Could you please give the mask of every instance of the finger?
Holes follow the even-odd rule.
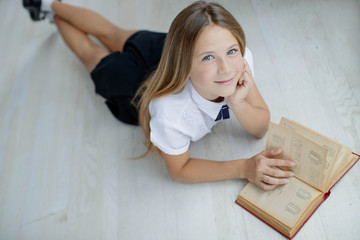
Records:
[[[295,176],[294,172],[290,171],[285,171],[278,168],[267,168],[269,169],[265,170],[264,174],[270,176],[270,177],[281,178],[288,178],[293,177]]]
[[[248,63],[246,59],[244,58],[243,57],[244,67],[248,66]]]
[[[267,150],[262,152],[261,154],[266,157],[269,158],[275,157],[276,156],[280,154],[281,154],[282,150],[280,149],[270,149],[272,150]]]
[[[244,71],[249,72],[247,73],[251,73],[251,70],[247,61],[247,60],[244,59]]]
[[[263,175],[262,180],[265,183],[272,185],[281,185],[289,183],[289,179],[285,178],[277,178],[271,177],[267,175]]]
[[[241,85],[245,80],[245,72],[243,72],[239,79],[239,80],[238,84]]]
[[[239,77],[239,81],[241,81],[245,80],[245,76],[246,72],[244,70],[241,74],[240,79]]]
[[[238,87],[243,88],[249,88],[249,84],[250,85],[248,81],[245,79],[240,79],[238,85]]]
[[[245,72],[244,73],[244,79],[243,83],[247,85],[249,87],[251,87],[253,84],[252,78],[250,74],[251,73]]]
[[[271,159],[268,161],[268,165],[270,166],[279,167],[293,167],[295,166],[295,162],[291,160],[277,159]]]
[[[267,191],[267,190],[271,190],[278,186],[279,185],[276,185],[268,184],[264,182],[260,182],[259,186],[264,190]]]

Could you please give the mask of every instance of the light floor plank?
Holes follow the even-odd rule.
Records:
[[[151,155],[139,160],[132,159],[145,151],[141,129],[123,124],[114,119],[104,104],[102,98],[94,94],[94,87],[86,70],[65,45],[54,25],[45,22],[33,23],[19,1],[1,0],[0,5],[0,113],[0,239],[198,239],[284,239],[279,234],[233,203],[238,193],[246,184],[246,180],[195,184],[176,183],[168,174],[164,163],[159,156]],[[271,120],[277,123],[283,115],[304,124],[360,152],[360,19],[360,3],[356,0],[287,1],[283,0],[218,0],[241,22],[246,34],[248,47],[252,50],[255,66],[255,80],[272,113]],[[295,239],[357,239],[360,234],[358,224],[360,216],[360,167],[359,162],[334,188],[330,197],[312,217]],[[176,14],[193,1],[141,0],[105,0],[64,0],[69,3],[96,11],[121,27],[167,31]],[[265,138],[257,140],[244,132],[233,119],[216,125],[213,132],[191,146],[191,156],[222,160],[249,157],[263,150],[265,145]]]

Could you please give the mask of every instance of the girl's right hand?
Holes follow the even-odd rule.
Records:
[[[244,65],[244,69],[241,76],[240,77],[238,83],[234,92],[231,96],[226,97],[226,103],[229,105],[230,109],[234,109],[238,105],[243,103],[248,95],[251,88],[253,87],[254,83],[254,79],[247,61],[243,58]]]
[[[246,164],[245,175],[247,179],[251,182],[255,184],[264,190],[270,190],[275,188],[276,186],[288,183],[289,182],[288,178],[293,177],[294,173],[291,171],[285,171],[276,167],[291,167],[296,166],[294,162],[290,160],[274,159],[274,157],[278,155],[283,151],[280,149],[275,149],[271,150],[264,151],[258,154],[253,157],[246,160]]]

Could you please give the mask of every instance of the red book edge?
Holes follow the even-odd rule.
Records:
[[[289,237],[285,235],[274,227],[262,219],[254,213],[249,210],[245,207],[235,200],[235,203],[242,207],[243,208],[254,216],[273,229],[285,237],[289,239],[293,239],[302,228],[305,224],[316,211],[326,199],[330,196],[331,192],[330,190],[326,193],[325,192],[323,199],[320,203],[311,214],[304,222],[300,227],[296,233],[291,237]],[[359,161],[360,157],[360,155],[353,152],[351,153],[355,155],[359,158],[353,163],[353,164],[339,179],[330,189],[331,189],[335,186],[350,169]]]

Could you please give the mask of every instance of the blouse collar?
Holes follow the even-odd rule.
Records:
[[[214,120],[216,119],[222,107],[222,106],[226,104],[225,100],[224,100],[220,102],[213,102],[206,99],[201,96],[200,95],[193,86],[190,80],[190,78],[187,83],[187,86],[190,90],[191,96],[198,108]]]

